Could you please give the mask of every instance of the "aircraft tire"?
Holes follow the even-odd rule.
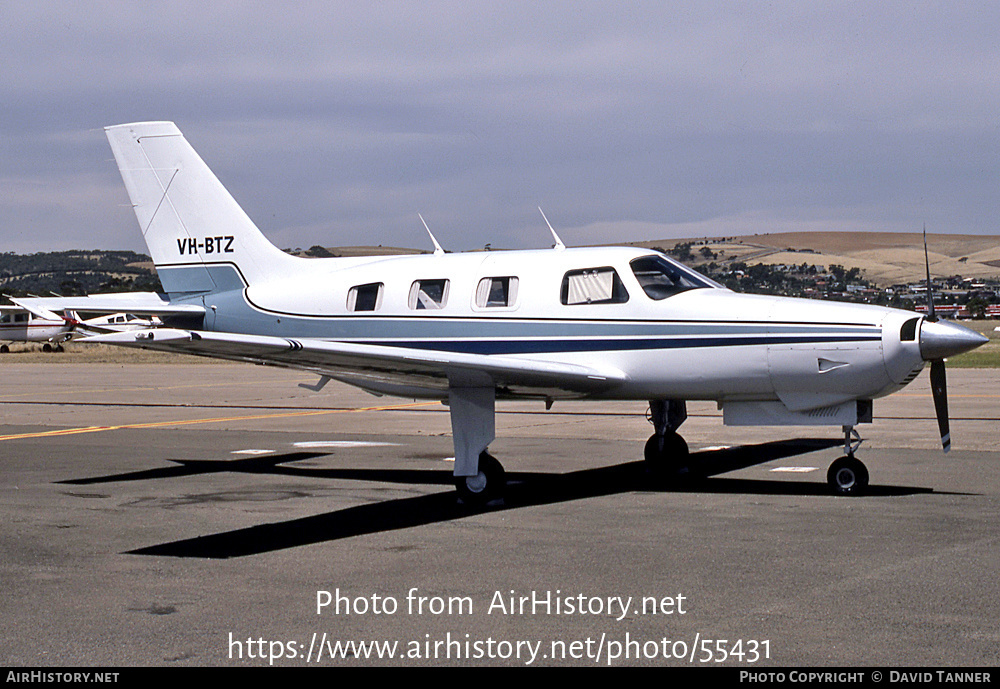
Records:
[[[50,343],[46,342],[42,347],[43,351],[44,352],[48,353],[52,352],[52,347]]]
[[[688,465],[689,451],[687,444],[681,436],[675,432],[670,432],[662,436],[662,445],[660,436],[653,434],[646,443],[644,450],[644,456],[647,468],[657,478],[665,479],[670,478],[684,477],[689,475],[689,469]]]
[[[0,345],[0,353],[9,353],[9,346],[5,344],[4,345]]]
[[[482,452],[479,458],[479,468],[476,476],[456,477],[455,482],[458,496],[466,506],[475,507],[482,507],[491,501],[502,497],[506,486],[505,471],[501,463],[486,452]]]
[[[827,481],[835,495],[848,496],[858,496],[865,492],[869,483],[869,472],[863,463],[852,456],[845,456],[835,461],[830,465],[827,476]]]

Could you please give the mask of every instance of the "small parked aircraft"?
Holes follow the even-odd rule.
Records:
[[[0,309],[0,343],[0,353],[9,353],[9,343],[20,342],[43,342],[43,348],[46,352],[53,351],[62,351],[62,343],[72,337],[75,326],[62,317],[48,318],[38,316],[21,307],[2,305]]]
[[[73,312],[64,316],[43,307],[33,306],[29,300],[27,307],[22,305],[20,300],[11,298],[12,306],[0,305],[0,343],[0,353],[9,353],[9,343],[20,342],[43,342],[43,351],[63,352],[62,343],[77,336],[95,335],[137,329],[150,329],[162,324],[157,318],[142,318],[126,313],[115,313],[82,320]]]
[[[107,127],[106,133],[166,294],[99,295],[74,299],[36,299],[35,305],[95,311],[123,310],[160,316],[166,327],[90,337],[90,341],[283,366],[317,373],[316,390],[332,378],[375,393],[442,400],[449,405],[456,462],[454,472],[459,495],[466,504],[481,504],[503,493],[504,469],[486,450],[495,437],[494,419],[496,399],[535,398],[550,406],[556,399],[637,400],[648,402],[655,431],[645,445],[645,459],[656,474],[676,479],[690,472],[687,444],[677,432],[686,417],[686,400],[717,400],[726,425],[836,425],[844,431],[845,456],[832,463],[827,478],[836,494],[858,494],[868,485],[868,470],[854,455],[860,440],[854,427],[872,420],[874,399],[902,389],[931,361],[934,396],[945,451],[950,447],[943,358],[978,347],[987,339],[966,328],[909,312],[873,306],[735,293],[658,252],[636,248],[566,248],[553,229],[553,249],[446,254],[435,239],[433,255],[306,259],[290,256],[271,245],[171,122],[145,122]]]

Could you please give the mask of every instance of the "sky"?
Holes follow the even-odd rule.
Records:
[[[920,231],[1000,235],[1000,4],[993,2],[443,2],[62,2],[0,2],[0,250],[22,253],[80,248],[146,250],[104,135],[106,125],[147,120],[172,120],[262,230],[280,248],[350,245],[430,247],[419,212],[446,249],[538,248],[552,245],[539,205],[567,245],[788,231]]]

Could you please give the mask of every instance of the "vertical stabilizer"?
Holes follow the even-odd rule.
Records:
[[[267,240],[174,125],[170,122],[144,122],[107,127],[106,132],[142,232],[165,290],[173,295],[232,289],[238,273],[247,284],[266,279],[299,260],[284,253]]]

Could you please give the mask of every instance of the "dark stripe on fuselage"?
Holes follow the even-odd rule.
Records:
[[[881,336],[775,336],[753,336],[746,337],[696,338],[537,340],[426,340],[422,341],[400,340],[365,341],[365,344],[457,353],[484,354],[526,354],[648,350],[665,349],[731,347],[763,345],[863,342],[880,342]]]

